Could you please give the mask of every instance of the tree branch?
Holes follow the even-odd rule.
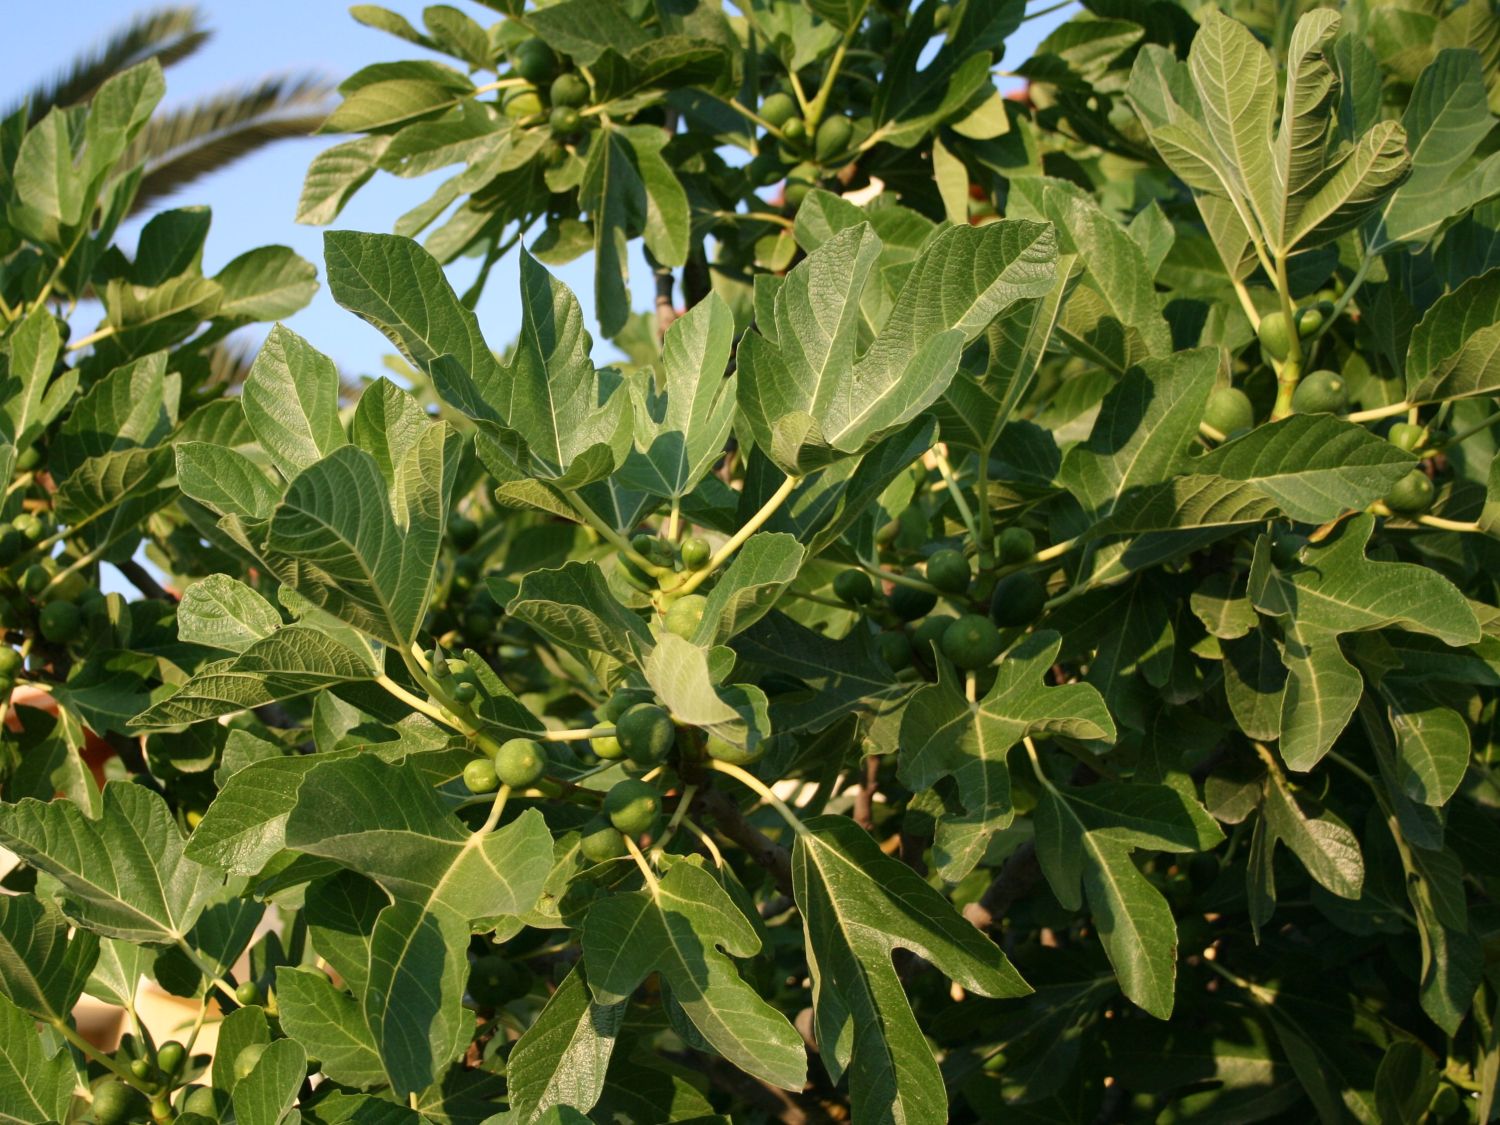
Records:
[[[117,570],[146,598],[176,603],[179,599],[159,584],[139,562],[132,558],[115,564]]]
[[[792,887],[789,849],[773,841],[748,821],[737,803],[714,787],[707,774],[701,781],[693,778],[693,783],[701,785],[692,806],[712,819],[717,827],[727,838],[749,854],[756,863],[766,869],[784,894],[791,895]]]
[[[677,316],[674,300],[675,277],[670,267],[655,265],[654,271],[656,295],[655,306],[658,343],[662,340]]]
[[[1005,916],[1016,901],[1028,894],[1038,885],[1042,875],[1034,844],[1028,841],[1019,847],[1006,860],[999,872],[977,902],[964,907],[964,916],[978,928],[992,932],[998,929]]]
[[[857,824],[868,832],[874,829],[873,812],[874,799],[878,788],[880,761],[878,756],[871,754],[861,761],[861,782],[855,793],[852,817]]]
[[[686,264],[683,269],[682,281],[685,304],[689,309],[705,298],[712,290],[710,267],[700,241],[691,250]]]
[[[829,1122],[834,1119],[824,1114],[810,1115],[796,1096],[743,1073],[720,1059],[711,1059],[706,1070],[706,1075],[712,1083],[737,1098],[758,1106],[775,1120],[788,1125],[812,1125],[816,1122]]]

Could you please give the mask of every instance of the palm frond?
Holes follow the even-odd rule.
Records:
[[[264,338],[264,331],[259,334],[240,332],[214,344],[205,355],[210,372],[203,386],[222,388],[226,390],[242,386],[249,375]],[[342,405],[349,405],[357,401],[366,387],[366,381],[339,368],[339,400]]]
[[[134,142],[125,162],[145,160],[144,176],[131,211],[138,212],[209,173],[226,166],[245,155],[278,140],[311,134],[330,112],[333,84],[319,76],[273,76],[247,88],[230,90],[155,116]]]
[[[154,9],[141,14],[112,34],[94,49],[74,59],[61,74],[29,91],[23,99],[7,107],[0,118],[7,117],[23,105],[27,107],[28,123],[34,125],[52,108],[86,103],[105,80],[130,67],[155,56],[164,68],[192,54],[208,39],[210,33],[202,26],[200,9],[194,5],[179,5]]]
[[[259,349],[257,344],[240,334],[214,344],[206,356],[210,373],[205,383],[206,387],[229,388],[240,386],[249,375],[253,361]]]

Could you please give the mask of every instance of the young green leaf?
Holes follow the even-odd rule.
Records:
[[[1500,162],[1487,155],[1476,163],[1470,161],[1492,124],[1482,58],[1471,49],[1442,49],[1418,77],[1402,119],[1411,154],[1412,174],[1390,197],[1383,208],[1377,234],[1372,241],[1374,249],[1429,240],[1448,223],[1500,190]]]
[[[1131,369],[1105,397],[1087,441],[1071,447],[1064,459],[1058,479],[1096,519],[1103,519],[1136,490],[1166,481],[1186,464],[1187,451],[1196,433],[1221,357],[1214,349],[1200,349],[1157,360],[1151,360]]]
[[[68,478],[84,461],[120,451],[149,449],[159,444],[176,424],[179,380],[166,372],[166,352],[157,352],[114,370],[94,385],[77,403],[62,424],[53,449],[49,451],[49,465],[60,478]]]
[[[214,314],[216,319],[247,322],[280,320],[291,316],[305,307],[317,291],[316,268],[286,246],[265,246],[247,252],[230,261],[213,278],[222,295]]]
[[[557,570],[537,570],[525,576],[515,597],[507,607],[508,615],[529,623],[546,637],[566,646],[605,653],[625,663],[639,664],[653,644],[644,622],[619,604],[610,592],[598,564],[573,561]]]
[[[1057,315],[1056,331],[1079,353],[1118,373],[1153,356],[1164,356],[1171,351],[1171,337],[1157,300],[1145,255],[1126,229],[1100,208],[1088,195],[1062,180],[1029,177],[1016,183],[1016,212],[1051,222],[1058,232],[1057,244],[1060,260],[1084,268],[1075,285],[1061,275],[1067,296]]]
[[[258,442],[278,470],[288,479],[347,443],[338,411],[339,379],[334,363],[299,336],[279,324],[273,329],[254,360],[241,397],[246,418]]]
[[[441,803],[429,783],[411,764],[389,765],[367,755],[319,764],[303,781],[284,831],[287,846],[365,873],[384,887],[394,901],[380,911],[370,936],[368,969],[360,1005],[390,1083],[402,1094],[425,1088],[449,1065],[468,1039],[461,1003],[469,966],[464,955],[471,925],[516,915],[533,907],[552,865],[551,835],[535,810],[490,833],[469,833]]]
[[[665,266],[681,265],[686,260],[690,223],[686,192],[661,152],[666,139],[661,129],[648,126],[619,126],[607,122],[590,136],[580,185],[579,204],[589,215],[594,229],[595,287],[598,320],[606,336],[622,329],[629,313],[628,274],[625,247],[631,235],[642,234],[649,252]]]
[[[324,237],[330,287],[337,300],[384,332],[416,366],[430,375],[443,398],[481,424],[481,454],[503,466],[571,489],[605,477],[625,458],[632,431],[629,395],[619,393],[618,381],[601,378],[589,357],[591,343],[576,298],[529,255],[523,255],[521,275],[522,337],[509,365],[501,365],[487,348],[472,311],[460,303],[433,257],[410,239],[335,231]]]
[[[191,586],[184,594],[178,610],[178,632],[180,640],[223,650],[243,652],[256,642],[269,636],[283,624],[278,611],[258,593],[243,583],[222,574],[214,574]]]
[[[618,478],[627,486],[664,499],[679,500],[693,490],[722,455],[734,418],[736,374],[725,374],[732,352],[734,321],[727,303],[715,294],[674,322],[664,336],[660,378],[654,381],[649,371],[641,371],[629,384],[634,403],[635,447],[620,467]]]
[[[0,436],[18,452],[26,450],[69,402],[75,392],[78,378],[76,371],[65,373],[54,380],[54,366],[61,344],[56,320],[44,309],[34,309],[13,331],[3,345],[6,362],[0,385]]]
[[[1062,903],[1075,909],[1082,904],[1080,881],[1103,945],[1126,996],[1159,1019],[1169,1019],[1174,1005],[1177,932],[1170,905],[1135,865],[1129,854],[1134,847],[1198,851],[1222,840],[1222,834],[1200,809],[1193,809],[1178,791],[1167,786],[1105,784],[1080,790],[1044,785],[1040,794],[1036,825],[1038,859],[1052,889]]]
[[[333,860],[378,881],[392,896],[476,921],[512,915],[531,908],[552,865],[551,837],[537,812],[526,813],[502,828],[483,836],[468,832],[443,804],[425,776],[410,762],[391,764],[365,753],[318,763],[306,776],[286,825],[286,846]]]
[[[430,598],[446,523],[447,492],[457,469],[460,441],[445,424],[433,422],[407,453],[398,470],[397,484],[389,490],[374,457],[357,447],[345,445],[297,474],[267,525],[263,548],[264,559],[285,583],[311,602],[377,640],[404,649],[414,643]]]
[[[1437,402],[1495,393],[1500,387],[1500,365],[1495,356],[1500,344],[1500,270],[1494,270],[1468,280],[1452,292],[1439,297],[1412,330],[1406,358],[1407,398],[1413,402]]]
[[[1318,523],[1331,521],[1349,510],[1362,508],[1385,496],[1416,462],[1403,451],[1364,428],[1327,414],[1299,414],[1256,428],[1241,437],[1220,446],[1195,462],[1193,469],[1248,484],[1272,499],[1286,516],[1299,522]]]
[[[1256,842],[1262,852],[1251,868],[1252,926],[1258,934],[1275,904],[1274,853],[1277,842],[1285,843],[1320,886],[1343,899],[1359,899],[1364,881],[1365,865],[1357,837],[1342,821],[1322,809],[1309,816],[1279,768],[1268,768],[1262,785],[1261,822],[1256,827]]]
[[[701,624],[692,639],[696,643],[711,645],[722,644],[752,626],[769,612],[796,577],[806,555],[804,550],[790,535],[772,533],[753,536],[735,556],[708,595]]]
[[[664,633],[646,660],[643,669],[647,681],[677,722],[701,728],[742,749],[752,750],[770,734],[765,694],[757,687],[746,685],[718,686],[711,670],[708,651],[676,635]]]
[[[174,446],[178,486],[184,494],[221,515],[233,515],[259,520],[270,516],[281,496],[281,489],[269,480],[264,470],[243,454],[226,446],[200,441],[183,441]]]

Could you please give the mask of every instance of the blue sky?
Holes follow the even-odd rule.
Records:
[[[213,37],[197,56],[168,70],[168,106],[272,72],[317,71],[338,80],[369,63],[420,55],[421,49],[355,23],[342,3],[325,0],[201,0]],[[166,205],[205,204],[213,209],[213,225],[205,253],[205,269],[212,272],[246,249],[269,243],[287,244],[322,268],[322,229],[298,225],[293,219],[303,173],[311,158],[335,140],[326,137],[283,142],[191,186]],[[0,101],[6,101],[56,72],[73,53],[100,38],[144,5],[121,4],[116,0],[65,0],[48,4],[6,5],[7,70],[0,82]],[[379,374],[390,346],[376,331],[337,307],[323,287],[309,307],[287,322],[351,374]],[[381,174],[357,194],[335,223],[336,228],[388,231],[397,216],[426,197],[447,172],[410,182]],[[498,349],[515,335],[516,260],[514,253],[493,272],[478,311],[489,342]],[[1027,22],[1008,44],[1007,69],[1027,57],[1038,40],[1072,12],[1068,10]],[[591,310],[589,263],[585,258],[557,272]],[[632,270],[639,309],[650,308],[650,283],[643,267]],[[415,0],[386,0],[386,4],[420,26],[421,3]],[[474,263],[461,262],[449,270],[460,291],[474,273]],[[484,25],[499,17],[493,11],[459,0]],[[130,246],[137,231],[128,228],[123,239]]]

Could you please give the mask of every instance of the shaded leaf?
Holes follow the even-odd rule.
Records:
[[[814,1024],[824,1066],[835,1081],[848,1077],[854,1114],[864,1121],[941,1120],[946,1116],[947,1099],[942,1078],[891,961],[895,948],[905,948],[930,962],[963,987],[980,995],[1013,997],[1030,990],[998,948],[957,913],[949,902],[903,863],[883,854],[869,835],[846,817],[823,816],[804,821],[805,831],[797,834],[792,861],[795,900],[801,913],[813,984]]]
[[[1363,515],[1347,521],[1334,536],[1303,552],[1301,565],[1284,572],[1272,566],[1268,539],[1259,541],[1250,575],[1249,593],[1258,612],[1286,619],[1284,659],[1289,675],[1282,708],[1281,755],[1291,769],[1303,772],[1321,759],[1350,718],[1363,690],[1361,677],[1339,648],[1339,635],[1394,626],[1433,636],[1451,645],[1471,644],[1479,638],[1478,621],[1460,592],[1436,572],[1411,564],[1375,562],[1365,558],[1365,548],[1374,529],[1374,517]]]
[[[671,990],[672,999],[711,1048],[746,1072],[770,1084],[796,1091],[806,1080],[806,1055],[800,1037],[785,1016],[765,1002],[739,975],[728,956],[749,957],[760,951],[760,940],[753,927],[715,879],[694,860],[675,861],[660,881],[639,892],[613,895],[592,905],[584,921],[582,943],[589,988],[598,1003],[609,1005],[623,1003],[647,976],[658,971]]]
[[[982,858],[993,834],[1010,824],[1013,813],[1006,756],[1025,737],[1060,735],[1081,740],[1113,739],[1116,727],[1098,691],[1088,683],[1048,687],[1046,677],[1057,658],[1062,638],[1044,630],[1025,639],[1001,658],[993,685],[982,699],[971,703],[945,662],[939,664],[939,683],[920,688],[906,705],[901,722],[899,777],[913,791],[931,788],[942,777],[953,777],[965,813],[940,817],[935,842],[935,857],[939,871],[949,882],[964,878]]]

